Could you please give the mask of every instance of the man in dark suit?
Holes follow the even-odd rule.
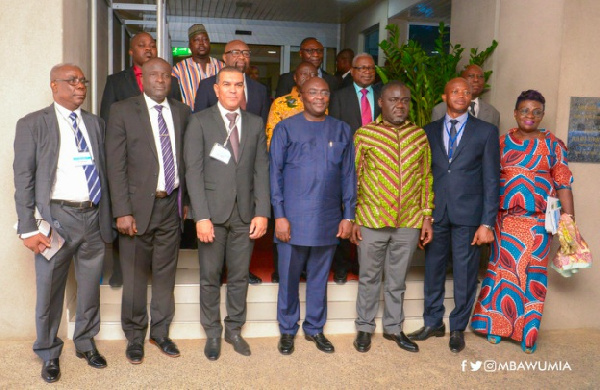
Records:
[[[180,212],[179,204],[184,188],[182,149],[183,134],[190,111],[188,106],[167,97],[171,88],[170,65],[161,58],[152,58],[142,67],[144,94],[113,104],[107,129],[106,151],[107,155],[107,169],[114,216],[119,233],[123,275],[123,288],[121,322],[127,341],[126,358],[133,364],[142,363],[144,356],[144,342],[148,327],[147,296],[148,278],[152,276],[152,300],[150,306],[150,342],[158,347],[166,356],[177,357],[181,353],[169,337],[169,328],[174,315],[175,305],[173,295],[180,237]]]
[[[220,357],[222,329],[220,310],[220,283],[223,264],[227,264],[227,290],[225,326],[225,341],[233,345],[235,351],[245,356],[251,355],[249,344],[241,337],[241,330],[246,320],[246,299],[248,287],[248,270],[254,241],[265,234],[270,213],[269,196],[269,173],[264,124],[260,117],[240,109],[240,103],[244,94],[244,75],[238,68],[227,66],[219,71],[214,89],[218,100],[217,104],[192,116],[185,133],[184,156],[189,195],[199,241],[200,289],[200,319],[207,337],[204,353],[209,360],[216,360]]]
[[[353,59],[355,55],[353,50],[349,48],[345,48],[338,53],[336,57],[336,71],[334,75],[338,82],[339,89],[341,89],[352,85],[353,80],[351,75],[352,63]]]
[[[279,282],[277,317],[281,334],[278,349],[281,354],[288,355],[294,352],[294,338],[299,329],[298,322],[300,318],[299,286],[301,271],[306,265],[306,315],[302,326],[306,339],[314,341],[318,349],[327,353],[334,353],[334,347],[323,332],[327,316],[327,280],[338,238],[349,238],[355,213],[356,193],[356,178],[354,164],[354,147],[350,129],[347,124],[325,114],[330,94],[327,83],[322,78],[314,77],[304,82],[301,88],[301,96],[304,106],[304,111],[280,122],[276,125],[270,147],[270,168],[271,202],[274,210],[276,243],[279,256]]]
[[[50,82],[54,103],[48,107],[28,115],[17,122],[14,146],[14,166],[15,200],[18,219],[17,231],[25,246],[35,253],[36,287],[36,324],[37,338],[32,349],[43,361],[41,376],[48,383],[60,380],[59,358],[64,343],[57,335],[63,311],[65,288],[72,258],[75,262],[75,273],[77,282],[77,306],[73,338],[77,356],[86,359],[89,365],[95,368],[104,368],[107,364],[105,358],[98,352],[93,338],[100,330],[100,284],[105,246],[112,238],[110,203],[105,172],[104,139],[104,121],[80,108],[86,97],[86,80],[80,68],[71,64],[60,64],[53,67],[50,73]],[[57,233],[65,240],[61,248],[56,240]],[[52,256],[47,252],[58,251]]]
[[[134,62],[132,67],[112,75],[108,76],[101,102],[100,113],[101,118],[108,124],[110,108],[113,103],[132,97],[140,95],[143,91],[142,74],[142,67],[145,62],[157,56],[156,44],[154,39],[148,32],[142,32],[135,35],[130,42],[129,54]],[[113,268],[112,275],[109,282],[112,287],[120,287],[122,284],[122,275],[119,257],[118,236],[113,243],[112,250]],[[170,97],[177,100],[181,101],[181,96],[178,82],[176,78],[172,76]]]
[[[223,55],[223,59],[226,65],[239,69],[244,75],[244,93],[240,102],[240,108],[246,111],[259,116],[263,119],[264,124],[267,120],[271,103],[264,85],[247,76],[247,72],[250,65],[250,57],[251,53],[248,46],[242,41],[238,40],[233,40],[226,44],[225,51]],[[202,81],[199,85],[194,104],[195,110],[194,112],[198,112],[212,106],[216,105],[218,100],[215,91],[216,75]],[[262,279],[249,271],[249,284],[258,284],[262,283]]]
[[[240,104],[241,109],[259,116],[263,119],[263,123],[266,123],[270,107],[270,100],[267,93],[266,87],[262,84],[247,76],[246,73],[250,65],[250,57],[251,53],[247,44],[240,40],[234,40],[226,43],[223,59],[226,66],[234,67],[240,70],[244,75],[244,95]],[[194,112],[198,112],[217,104],[218,99],[215,92],[216,75],[202,81],[199,86],[196,95],[194,106]]]
[[[302,61],[311,62],[318,70],[318,76],[324,79],[328,84],[330,92],[332,93],[338,89],[338,82],[335,76],[328,74],[325,70],[321,69],[324,52],[324,47],[315,37],[308,37],[301,42],[299,54]],[[289,72],[280,75],[276,89],[275,98],[281,97],[290,93],[295,85],[294,77],[293,79],[294,72]]]
[[[447,106],[447,112],[444,118],[429,124],[424,128],[430,145],[432,156],[433,189],[435,194],[433,217],[433,241],[426,246],[424,287],[425,293],[424,327],[408,335],[413,340],[425,340],[432,336],[440,337],[445,334],[444,313],[444,290],[447,263],[452,258],[455,309],[450,313],[450,350],[456,354],[465,348],[464,335],[475,299],[480,251],[479,246],[493,241],[493,227],[499,204],[499,136],[497,127],[469,115],[468,110],[471,100],[471,88],[464,78],[454,78],[446,84],[443,98]]]
[[[465,78],[469,84],[472,92],[469,110],[470,115],[499,127],[500,119],[500,115],[497,109],[492,106],[481,99],[480,95],[484,92],[485,82],[484,72],[480,66],[472,64],[466,67],[461,74],[461,77]],[[432,112],[432,121],[436,121],[444,117],[447,111],[447,106],[445,102],[442,102],[435,106]]]
[[[332,97],[329,106],[329,115],[345,122],[350,126],[353,136],[357,129],[375,120],[380,114],[381,110],[377,102],[380,97],[381,85],[373,85],[375,81],[375,64],[372,55],[365,53],[361,53],[354,57],[352,62],[351,77],[353,81],[351,85],[336,92]],[[346,284],[348,271],[352,267],[351,252],[352,244],[347,240],[342,240],[336,251],[332,267],[334,272],[334,281],[339,284]]]

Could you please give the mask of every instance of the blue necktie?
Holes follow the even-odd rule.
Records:
[[[451,125],[448,143],[448,156],[451,161],[453,153],[454,146],[456,143],[456,138],[457,132],[455,124],[459,122],[457,121],[459,120],[452,120],[450,121]]]
[[[99,203],[101,196],[101,188],[98,171],[94,163],[83,166],[87,182],[90,200],[95,204]],[[76,144],[79,152],[89,152],[89,148],[83,135],[77,123],[77,114],[73,112],[68,116],[72,121],[72,125],[75,132]]]
[[[158,111],[158,116],[159,134],[162,153],[165,179],[165,190],[169,196],[173,192],[175,185],[175,162],[173,154],[172,146],[167,126],[162,113],[163,105],[157,105],[153,107]]]

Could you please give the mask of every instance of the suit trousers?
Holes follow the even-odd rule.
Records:
[[[149,279],[151,279],[150,328],[150,338],[157,338],[168,337],[170,325],[173,319],[175,310],[174,290],[180,237],[180,223],[177,200],[177,190],[170,195],[164,198],[154,200],[152,212],[147,230],[142,234],[131,237],[120,233],[119,240],[123,278],[122,311],[121,315],[122,327],[128,341],[143,343],[147,332],[148,324],[147,296]]]
[[[223,331],[220,312],[220,284],[223,265],[227,266],[227,282],[226,309],[227,315],[224,320],[225,326],[225,332],[227,336],[239,335],[246,320],[246,300],[248,288],[249,268],[254,242],[249,237],[250,225],[242,221],[239,215],[237,204],[235,204],[231,215],[225,223],[214,225],[215,237],[213,243],[205,243],[199,242],[198,249],[200,272],[200,320],[208,338],[220,338]]]
[[[293,245],[288,243],[276,243],[279,255],[279,271],[280,277],[277,307],[277,317],[281,334],[297,334],[299,327],[298,323],[300,317],[299,285],[301,272],[306,268],[307,277],[306,286],[306,315],[302,326],[304,333],[311,336],[322,332],[327,318],[327,282],[334,253],[337,245],[319,246],[314,247]]]
[[[36,285],[36,326],[37,338],[33,346],[34,352],[44,361],[60,357],[64,342],[57,336],[63,310],[65,290],[71,260],[74,260],[75,275],[77,283],[75,328],[73,338],[76,349],[80,351],[88,351],[94,348],[92,339],[100,330],[100,282],[105,251],[105,244],[101,237],[99,226],[99,213],[97,207],[84,210],[55,204],[51,204],[51,216],[61,225],[57,230],[65,239],[64,245],[49,261],[40,254],[35,255]]]
[[[424,321],[426,326],[438,326],[442,323],[445,310],[444,305],[446,270],[448,262],[452,259],[454,297],[455,307],[449,316],[450,326],[450,331],[464,331],[468,323],[474,303],[477,286],[477,277],[479,265],[480,247],[471,243],[479,226],[467,226],[451,224],[446,213],[443,218],[433,224],[433,241],[426,246],[425,259],[425,277],[424,286],[425,300]]]
[[[357,248],[360,267],[358,293],[356,305],[357,317],[355,322],[357,330],[373,334],[375,330],[375,318],[378,310],[383,276],[384,311],[382,321],[384,333],[395,334],[402,332],[404,319],[403,306],[404,293],[406,289],[405,278],[419,239],[420,229],[410,228],[395,228],[389,227],[377,229],[361,227],[362,240]]]

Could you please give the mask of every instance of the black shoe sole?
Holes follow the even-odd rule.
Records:
[[[47,383],[52,383],[56,382],[60,379],[61,375],[61,373],[59,373],[55,378],[51,379],[50,380],[43,377],[41,378]]]
[[[140,360],[131,360],[131,359],[127,357],[125,358],[129,361],[128,362],[134,365],[137,365],[143,363],[144,359],[143,358]]]
[[[314,342],[318,350],[322,351],[322,352],[330,354],[335,352],[335,349],[329,350],[322,349],[319,345],[314,339],[307,335],[305,335],[305,339],[309,341]]]
[[[174,354],[170,354],[164,351],[162,348],[155,340],[151,339],[150,338],[149,342],[157,347],[160,351],[160,352],[169,357],[174,358],[175,358],[180,356],[180,353]]]
[[[292,348],[288,350],[282,350],[282,349],[278,347],[278,349],[279,353],[285,356],[289,356],[290,355],[294,352],[295,349],[292,345]]]
[[[81,359],[86,359],[87,363],[90,367],[98,369],[102,369],[107,367],[107,365],[104,365],[100,366],[91,364],[86,358],[84,354],[78,351],[76,351],[76,357],[80,358]]]
[[[356,350],[361,353],[365,353],[369,351],[371,348],[371,344],[365,347],[360,347],[357,343],[355,340],[353,344]]]

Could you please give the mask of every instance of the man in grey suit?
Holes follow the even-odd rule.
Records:
[[[184,158],[189,195],[199,241],[200,289],[201,322],[207,337],[204,353],[209,360],[217,360],[220,356],[223,327],[220,318],[220,282],[223,263],[227,265],[227,292],[225,326],[225,341],[233,345],[235,351],[245,356],[250,356],[250,347],[240,334],[246,319],[246,299],[248,287],[248,269],[254,241],[264,235],[267,228],[267,221],[270,216],[269,169],[263,120],[257,116],[240,109],[240,102],[244,93],[244,76],[238,68],[227,66],[218,73],[214,89],[218,100],[217,104],[192,116],[185,133]]]
[[[174,291],[181,225],[180,199],[184,191],[184,180],[182,156],[182,144],[183,134],[191,110],[186,105],[168,97],[171,85],[171,66],[162,58],[153,58],[146,62],[142,69],[144,94],[112,104],[107,131],[106,153],[107,157],[107,170],[111,194],[113,213],[119,233],[123,278],[122,312],[121,316],[122,326],[128,341],[126,357],[132,365],[142,363],[144,356],[144,342],[148,327],[147,296],[148,278],[152,276],[152,300],[150,306],[150,341],[169,357],[178,357],[180,352],[169,336],[169,329],[175,312]]]
[[[37,338],[32,349],[43,361],[41,376],[48,383],[60,380],[59,358],[64,343],[57,335],[62,315],[65,289],[71,260],[74,259],[77,284],[77,307],[73,339],[78,357],[86,359],[89,365],[95,368],[106,368],[106,360],[97,350],[93,337],[99,332],[100,324],[100,284],[105,246],[112,238],[109,197],[104,167],[104,121],[80,108],[86,97],[86,80],[80,68],[71,64],[60,64],[53,67],[50,73],[50,82],[54,103],[48,107],[28,115],[17,122],[14,146],[14,165],[15,200],[18,219],[17,231],[25,246],[35,253],[36,285],[36,324]],[[65,240],[61,248],[54,239],[57,232]],[[51,258],[47,252],[58,250]],[[44,222],[37,227],[41,218]]]
[[[478,65],[472,64],[467,66],[461,74],[461,77],[467,80],[472,92],[469,110],[470,115],[499,127],[500,119],[500,114],[493,106],[480,99],[480,96],[484,90],[485,82],[484,72]],[[447,110],[447,106],[445,102],[442,102],[435,106],[432,112],[432,122],[443,118],[446,114]]]

